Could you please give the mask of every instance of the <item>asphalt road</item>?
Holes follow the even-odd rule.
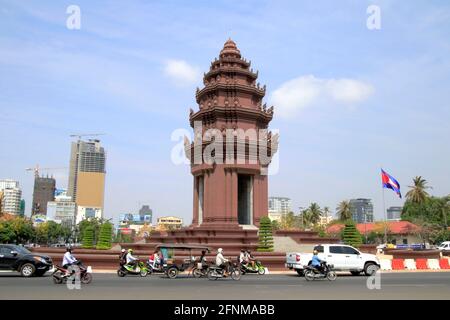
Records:
[[[223,299],[256,299],[260,300],[289,299],[450,299],[450,272],[438,272],[434,273],[401,273],[381,274],[380,284],[381,289],[368,290],[367,285],[367,277],[339,276],[336,281],[320,280],[309,282],[294,274],[284,274],[260,276],[256,275],[243,275],[240,281],[234,281],[230,279],[220,279],[214,282],[204,278],[200,279],[188,278],[184,276],[173,280],[165,278],[159,275],[152,275],[145,278],[130,276],[121,279],[114,274],[93,274],[93,282],[88,285],[82,285],[81,289],[69,290],[66,285],[55,285],[50,276],[31,278],[22,278],[16,274],[0,273],[0,299],[141,299],[190,299],[194,300]]]

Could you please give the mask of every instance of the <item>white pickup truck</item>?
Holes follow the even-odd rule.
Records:
[[[333,270],[340,271],[349,271],[353,275],[359,275],[362,271],[367,275],[371,275],[379,269],[380,265],[379,259],[375,255],[371,254],[362,253],[353,247],[348,245],[340,244],[321,244],[314,247],[314,250],[317,250],[319,258],[334,266]],[[292,252],[286,254],[286,267],[291,270],[294,269],[299,275],[303,275],[304,266],[310,265],[313,253],[300,253]]]

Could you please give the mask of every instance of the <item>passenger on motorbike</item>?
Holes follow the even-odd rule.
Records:
[[[247,265],[249,262],[254,270],[255,267],[255,259],[252,255],[250,250],[247,250],[246,255]]]
[[[129,266],[133,268],[136,268],[138,258],[132,255],[133,251],[132,249],[128,249],[128,252],[126,256],[126,264]]]
[[[323,270],[322,265],[323,260],[321,260],[318,256],[318,251],[316,250],[314,250],[311,264],[314,268],[320,272],[324,271]]]
[[[229,275],[229,260],[224,257],[223,254],[223,249],[221,248],[219,248],[217,252],[216,259],[216,265],[222,269],[224,270],[224,275],[227,276]]]
[[[239,257],[239,263],[243,265],[246,265],[248,262],[246,255],[246,250],[242,249],[241,249]]]
[[[127,254],[125,249],[123,249],[122,248],[121,253],[119,257],[119,262],[120,266],[124,266],[126,263],[126,256]]]

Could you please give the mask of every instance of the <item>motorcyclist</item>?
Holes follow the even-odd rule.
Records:
[[[202,267],[206,265],[207,263],[206,256],[206,252],[207,254],[206,250],[202,250],[201,255],[199,259],[199,261],[202,265]]]
[[[322,264],[323,260],[321,260],[318,256],[318,252],[319,251],[315,250],[313,252],[312,262],[311,260],[311,265],[320,272],[322,272]]]
[[[63,261],[62,264],[64,269],[66,269],[66,275],[68,275],[70,274],[69,269],[70,266],[74,265],[77,261],[77,259],[72,255],[72,251],[71,247],[68,247],[63,257]]]
[[[226,276],[230,275],[229,274],[228,268],[229,260],[224,257],[223,254],[223,250],[224,249],[220,248],[217,250],[216,261],[216,265],[222,269],[224,270],[224,275]]]
[[[132,248],[128,249],[128,252],[126,256],[126,264],[131,267],[134,268],[136,267],[136,265],[138,258],[133,256],[132,254],[133,252]]]
[[[246,255],[247,265],[249,262],[254,270],[255,267],[255,260],[253,256],[252,255],[250,250],[247,250]]]
[[[246,250],[242,249],[241,249],[239,257],[239,263],[242,265],[246,265],[248,262],[246,255]]]

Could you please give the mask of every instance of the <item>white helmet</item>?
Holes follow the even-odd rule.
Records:
[[[222,253],[223,249],[222,248],[218,248],[217,252],[218,250],[218,253]]]
[[[121,252],[123,253],[127,250],[124,249],[122,249]]]

